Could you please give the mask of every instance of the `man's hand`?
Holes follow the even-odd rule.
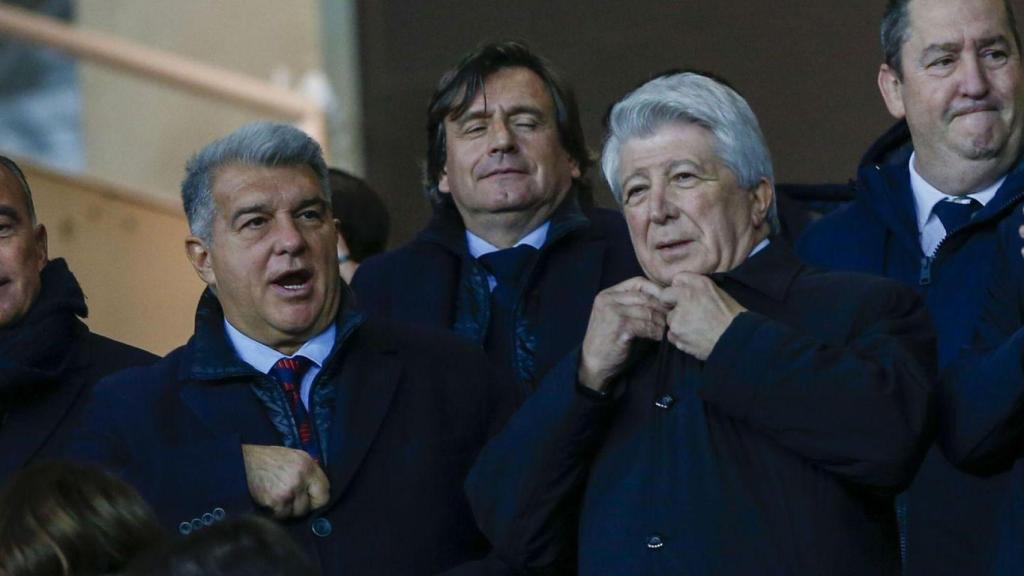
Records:
[[[667,317],[668,327],[668,340],[679,349],[703,361],[707,359],[715,345],[736,316],[746,309],[725,292],[716,286],[712,280],[706,276],[692,273],[681,273],[673,278],[672,285],[661,291],[660,301],[663,307],[670,310]]]
[[[637,339],[661,340],[666,324],[666,309],[659,301],[660,287],[645,278],[634,277],[604,290],[596,296],[583,345],[578,377],[581,384],[595,390],[603,392],[611,381],[622,369],[628,358],[632,343]]]
[[[271,510],[275,518],[300,517],[326,504],[329,498],[329,482],[324,472],[306,452],[283,447],[243,444],[242,449],[249,492],[256,503]]]

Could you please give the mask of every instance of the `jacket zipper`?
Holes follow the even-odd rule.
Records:
[[[922,258],[919,279],[920,286],[926,286],[930,284],[932,280],[931,266],[940,256],[943,248],[950,237],[957,234],[971,226],[973,224],[995,220],[1006,212],[1011,210],[1024,196],[1024,192],[1020,192],[1013,196],[1001,207],[994,213],[984,220],[972,221],[966,225],[947,234],[938,244],[932,256],[926,256]]]

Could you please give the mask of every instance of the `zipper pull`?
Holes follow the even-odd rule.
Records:
[[[930,284],[932,279],[931,272],[931,267],[934,257],[926,256],[922,258],[919,282],[920,285],[925,286]]]

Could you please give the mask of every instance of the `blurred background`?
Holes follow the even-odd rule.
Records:
[[[327,146],[330,164],[363,177],[382,195],[391,214],[391,247],[409,240],[430,215],[420,188],[420,170],[426,147],[424,110],[438,77],[464,53],[484,41],[522,39],[554,63],[575,87],[590,148],[600,150],[603,115],[611,102],[653,74],[672,68],[695,68],[723,75],[746,97],[760,118],[774,157],[779,183],[845,182],[854,173],[860,154],[891,122],[877,93],[878,25],[885,0],[688,0],[580,1],[521,0],[515,3],[460,0],[177,0],[170,2],[127,0],[5,0],[0,3],[0,151],[22,162],[34,191],[39,216],[50,232],[50,257],[65,257],[83,285],[91,311],[92,329],[163,355],[191,335],[194,307],[203,286],[185,259],[183,241],[187,232],[178,194],[185,161],[197,148],[251,120],[269,118],[297,123]],[[597,202],[610,206],[610,198],[601,184]]]

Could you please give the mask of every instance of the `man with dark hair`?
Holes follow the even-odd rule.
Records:
[[[63,259],[48,260],[46,227],[37,221],[30,188],[20,168],[9,158],[0,156],[0,484],[15,471],[34,461],[62,457],[80,415],[84,397],[99,379],[115,371],[153,361],[156,357],[144,351],[90,332],[80,319],[88,316],[85,299],[80,287]]]
[[[878,85],[889,112],[900,121],[864,155],[857,181],[857,196],[851,204],[813,224],[799,242],[799,251],[810,262],[824,266],[884,275],[914,286],[925,297],[939,335],[939,369],[945,368],[968,342],[986,293],[997,233],[1024,193],[1024,167],[1020,160],[1024,127],[1021,45],[1010,3],[1003,0],[891,0],[882,23],[882,45],[885,61],[879,68]],[[913,485],[899,504],[906,566],[908,575],[986,574],[993,558],[995,520],[1006,493],[1007,476],[971,477],[954,469],[937,449],[931,451]],[[940,412],[939,435],[953,424]]]
[[[319,145],[294,126],[255,122],[207,146],[189,161],[181,191],[192,234],[185,243],[191,263],[208,288],[199,301],[193,338],[152,367],[124,372],[98,386],[78,438],[75,456],[110,466],[135,484],[165,525],[186,535],[235,514],[260,511],[275,515],[325,574],[432,574],[484,556],[489,548],[472,519],[462,488],[462,480],[481,446],[519,400],[512,384],[494,376],[485,356],[454,337],[369,320],[353,307],[336,262],[337,230],[331,211],[327,172]],[[381,542],[396,544],[382,551]]]
[[[511,373],[522,383],[530,383],[582,339],[594,294],[639,271],[625,241],[626,230],[620,214],[592,207],[585,173],[591,164],[572,92],[547,63],[521,43],[505,42],[486,45],[468,54],[457,66],[443,75],[429,105],[427,127],[426,193],[434,205],[434,218],[414,241],[394,252],[366,261],[354,278],[354,287],[362,305],[372,312],[398,320],[450,330],[486,349],[494,364]]]

